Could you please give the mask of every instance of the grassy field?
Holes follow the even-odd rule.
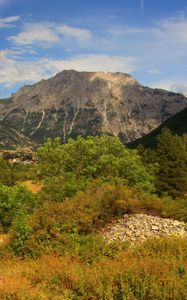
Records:
[[[140,299],[145,300],[149,299],[156,300],[183,300],[187,299],[187,240],[180,238],[173,239],[150,240],[134,248],[122,247],[115,250],[112,255],[102,255],[95,257],[92,263],[88,263],[75,254],[74,256],[68,255],[61,255],[54,253],[42,256],[36,260],[21,260],[17,258],[6,256],[0,258],[1,267],[0,270],[0,299],[23,299],[27,300],[52,299],[66,300],[71,299],[81,299],[85,300],[92,299],[105,299],[109,300],[116,299],[122,299],[133,300]]]

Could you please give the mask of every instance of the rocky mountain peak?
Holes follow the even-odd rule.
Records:
[[[187,100],[183,95],[161,90],[144,87],[135,79],[131,75],[119,72],[115,73],[95,72],[80,72],[72,70],[65,70],[46,80],[42,80],[34,85],[28,85],[23,87],[6,102],[0,103],[0,117],[3,124],[15,129],[28,137],[35,142],[42,142],[48,137],[61,136],[64,142],[70,137],[74,138],[78,135],[94,135],[109,134],[117,136],[128,142],[140,137],[152,130],[169,117],[187,106]]]

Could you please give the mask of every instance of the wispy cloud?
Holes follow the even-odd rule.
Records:
[[[33,24],[27,24],[25,25],[23,30],[17,35],[16,36],[12,36],[8,39],[12,42],[16,44],[28,45],[38,43],[42,45],[48,44],[52,44],[60,41],[58,34],[54,31],[54,30],[52,25],[47,23],[35,23]]]
[[[112,71],[110,72],[120,71],[130,73],[135,70],[136,66],[136,59],[132,57],[119,56],[99,55],[94,54],[90,55],[77,56],[67,59],[56,60],[58,59],[47,58],[34,61],[22,61],[16,60],[14,56],[15,52],[8,50],[0,51],[0,59],[1,63],[0,70],[0,81],[4,86],[8,87],[13,86],[17,83],[26,82],[26,81],[35,82],[43,78],[47,78],[65,69],[74,69],[80,71]]]
[[[86,29],[84,29],[73,27],[66,25],[62,25],[57,27],[57,31],[65,37],[70,38],[75,38],[79,40],[86,40],[91,38],[91,36],[92,36],[90,31]]]
[[[141,12],[142,14],[144,11],[144,0],[141,0],[140,4]]]
[[[4,28],[11,27],[12,25],[12,23],[14,23],[20,20],[20,16],[9,16],[11,17],[1,18],[0,19],[0,28]]]
[[[88,54],[90,55],[86,55],[76,56],[69,59],[63,60],[56,60],[48,61],[48,65],[57,72],[58,72],[64,69],[73,69],[79,71],[97,71],[114,72],[119,71],[129,73],[133,72],[136,68],[136,59],[133,57],[128,56],[128,57],[124,56],[106,55],[102,55]]]
[[[81,28],[74,27],[63,24],[58,24],[51,22],[42,22],[40,23],[28,23],[26,24],[21,32],[14,36],[9,37],[9,41],[13,42],[15,44],[29,45],[36,44],[36,43],[42,46],[52,46],[56,43],[60,42],[63,38],[76,39],[79,41],[83,41],[88,39],[91,38],[91,33],[89,30]]]
[[[177,93],[181,93],[187,96],[187,85],[185,81],[181,79],[180,82],[177,80],[173,78],[174,79],[170,80],[157,81],[150,83],[150,87],[156,88],[160,88],[166,90],[172,91]]]
[[[179,17],[167,18],[154,21],[151,23],[153,24],[148,27],[138,27],[118,26],[112,27],[106,31],[114,36],[121,36],[138,34],[140,38],[142,34],[148,33],[147,37],[151,40],[150,37],[153,36],[157,40],[161,40],[166,42],[170,41],[183,43],[187,43],[187,18],[183,17]]]
[[[85,26],[71,26],[64,23],[43,21],[36,23],[27,23],[21,27],[15,28],[17,33],[9,37],[9,48],[14,52],[1,51],[0,62],[0,81],[3,86],[12,86],[16,83],[35,82],[43,78],[47,78],[64,69],[74,69],[80,71],[109,71],[113,72],[118,71],[129,73],[133,72],[139,81],[147,80],[146,85],[154,81],[154,86],[165,88],[170,90],[174,89],[179,90],[179,82],[181,83],[180,89],[185,90],[186,83],[184,82],[187,56],[186,48],[187,38],[187,19],[182,15],[176,17],[162,19],[150,22],[150,26],[132,27],[126,24],[120,25],[115,22],[111,27],[111,21],[99,28],[94,28],[90,30]],[[20,17],[15,16],[1,19],[0,20],[5,23],[10,24]],[[26,51],[28,52],[18,52],[15,47]],[[177,67],[178,77],[174,76]],[[48,47],[47,51],[43,49]]]
[[[1,60],[0,69],[0,81],[6,89],[7,88],[14,86],[16,83],[29,81],[32,82],[40,80],[41,78],[46,76],[47,72],[45,71],[45,67],[43,64],[43,70],[41,67],[41,62],[35,62],[35,63],[27,61],[22,61],[16,60],[14,56],[16,52],[15,51],[7,50],[1,50],[0,53],[0,62]]]
[[[7,2],[7,0],[0,0],[0,6],[2,6],[6,4]]]
[[[136,27],[113,27],[115,28],[111,28],[107,30],[107,32],[114,36],[118,37],[122,36],[131,35],[135,35],[135,34],[139,35],[145,33],[150,32],[150,29],[146,28],[138,27],[140,28]]]
[[[167,41],[169,40],[174,42],[175,43],[179,42],[182,43],[187,43],[187,19],[186,19],[182,17],[178,18],[167,18],[160,21],[156,23],[156,28],[154,28],[152,32],[158,37],[156,38],[160,38]]]
[[[187,95],[187,84],[183,83],[185,84],[179,83],[173,83],[172,85],[171,83],[170,89],[174,92],[181,93],[185,95],[186,97]]]

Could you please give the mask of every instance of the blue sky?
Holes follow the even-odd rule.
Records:
[[[13,92],[17,91],[22,85],[35,83],[43,78],[48,78],[65,69],[74,69],[80,71],[106,71],[114,72],[119,71],[132,74],[140,83],[147,86],[164,88],[170,90],[182,92],[187,94],[187,0],[181,0],[73,0],[0,0],[0,98],[7,97]]]

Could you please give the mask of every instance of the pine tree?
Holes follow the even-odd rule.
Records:
[[[170,129],[164,128],[161,134],[158,138],[158,145],[156,151],[157,160],[159,164],[159,171],[157,175],[157,181],[156,183],[157,189],[160,194],[166,193],[172,196],[173,198],[182,197],[187,193],[187,148],[182,137],[180,137],[177,135],[173,135]]]

